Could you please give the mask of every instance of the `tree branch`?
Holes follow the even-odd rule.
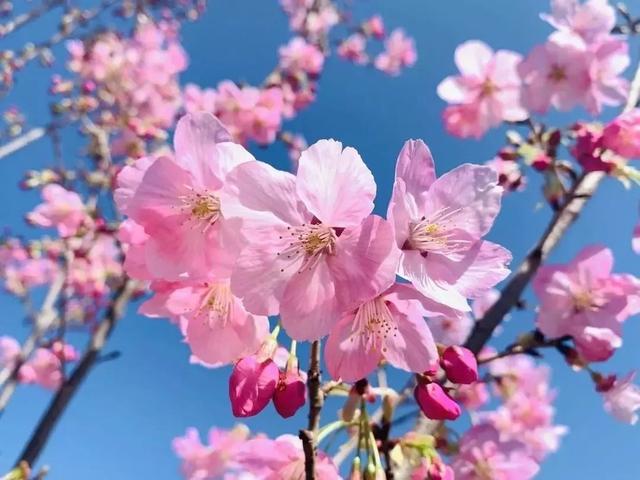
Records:
[[[320,341],[316,340],[311,344],[310,363],[308,373],[307,383],[309,398],[309,405],[308,428],[299,431],[299,438],[301,439],[305,456],[305,480],[316,480],[315,467],[315,463],[317,452],[317,446],[316,442],[320,423],[320,415],[324,400],[324,395],[321,389],[320,354]]]
[[[128,278],[114,293],[109,307],[103,319],[95,330],[81,359],[71,374],[65,381],[59,389],[40,420],[23,451],[17,460],[16,465],[23,461],[31,465],[35,463],[45,446],[54,429],[80,386],[90,372],[119,319],[123,316],[126,307],[136,288],[136,283]]]

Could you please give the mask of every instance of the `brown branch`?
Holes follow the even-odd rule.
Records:
[[[59,389],[40,420],[23,451],[17,460],[16,465],[23,461],[31,465],[35,463],[45,446],[55,427],[82,383],[90,372],[119,319],[123,316],[127,305],[136,288],[135,282],[127,278],[114,293],[109,307],[106,312],[104,317],[92,335],[86,350],[81,359],[71,374],[64,382]]]
[[[308,373],[307,383],[309,398],[309,405],[308,428],[299,431],[299,438],[301,439],[305,456],[305,480],[316,480],[315,468],[315,464],[317,452],[317,445],[316,441],[320,423],[320,415],[324,400],[324,395],[321,389],[320,354],[320,341],[316,340],[311,344],[310,363]]]
[[[595,192],[604,176],[600,171],[584,174],[579,178],[562,207],[555,213],[549,225],[538,242],[525,258],[516,272],[504,288],[498,301],[487,311],[482,319],[476,323],[465,345],[476,354],[486,345],[496,328],[503,320],[506,314],[520,302],[521,296],[540,266],[576,219]],[[640,95],[640,65],[638,65],[623,112],[631,110],[637,106]]]

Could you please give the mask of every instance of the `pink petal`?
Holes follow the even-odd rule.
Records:
[[[435,182],[436,178],[434,161],[428,146],[421,140],[407,140],[399,154],[396,164],[396,179],[403,179],[406,189],[406,193],[411,194],[415,199],[419,199],[431,186]]]
[[[356,150],[350,147],[342,149],[342,143],[332,140],[320,140],[303,152],[299,160],[296,184],[298,195],[312,214],[325,224],[332,227],[348,227],[358,225],[373,209],[373,202],[376,192],[376,185],[372,174]]]
[[[462,74],[472,76],[483,77],[487,67],[493,56],[493,50],[483,42],[471,40],[464,43],[457,47],[455,51],[454,57],[456,65]]]

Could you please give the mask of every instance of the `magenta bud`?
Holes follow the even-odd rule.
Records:
[[[438,383],[429,383],[427,384],[418,384],[414,391],[414,396],[422,412],[429,418],[433,420],[455,420],[460,416],[461,410],[459,406],[444,390]]]
[[[450,466],[445,464],[440,461],[434,461],[429,467],[428,472],[428,476],[429,480],[454,480],[455,476],[454,472]]]
[[[478,380],[478,368],[476,359],[473,353],[469,350],[463,347],[457,346],[448,346],[442,354],[441,365],[446,373],[447,377],[451,382],[459,384],[471,384]]]
[[[289,371],[281,373],[273,399],[276,410],[283,418],[288,418],[292,416],[305,404],[306,398],[306,386],[305,382],[297,371]]]
[[[256,415],[264,409],[274,395],[279,378],[279,369],[273,360],[269,359],[259,363],[255,355],[242,359],[235,364],[229,380],[229,394],[233,415],[237,417],[248,417]]]

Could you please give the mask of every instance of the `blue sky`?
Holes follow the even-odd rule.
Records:
[[[389,27],[402,26],[416,39],[419,56],[417,65],[396,79],[330,57],[320,83],[318,101],[286,127],[304,134],[309,141],[332,137],[357,148],[378,181],[377,211],[384,214],[390,194],[396,155],[406,138],[423,138],[431,147],[439,173],[465,162],[485,162],[502,146],[504,132],[494,131],[481,141],[455,139],[444,132],[440,118],[444,105],[435,92],[439,80],[454,72],[453,53],[456,46],[467,39],[482,39],[494,48],[509,48],[523,53],[544,40],[551,29],[538,18],[538,12],[548,9],[546,0],[457,0],[452,2],[356,0],[356,18],[380,12]],[[142,318],[132,308],[115,333],[107,350],[121,351],[120,359],[99,365],[82,388],[56,430],[40,461],[51,466],[50,480],[134,478],[177,479],[178,462],[170,450],[171,439],[192,425],[204,432],[212,425],[227,427],[234,425],[227,399],[228,369],[210,370],[188,364],[188,351],[175,328],[164,321]],[[182,80],[210,87],[227,78],[258,84],[276,63],[277,47],[289,39],[286,20],[275,0],[212,1],[208,12],[198,23],[186,25],[182,33],[191,64]],[[640,477],[640,463],[637,459],[640,430],[617,422],[605,414],[586,374],[573,374],[557,356],[549,354],[557,394],[557,421],[571,428],[558,453],[548,457],[538,478],[545,480],[561,478],[636,480]],[[630,235],[637,217],[639,194],[609,179],[552,256],[553,261],[567,261],[588,243],[606,243],[616,252],[616,270],[640,274],[639,259],[630,249]],[[543,230],[551,212],[541,205],[537,179],[533,178],[525,192],[506,197],[501,215],[489,237],[511,249],[516,265]],[[16,186],[24,169],[47,165],[51,160],[51,146],[46,139],[1,162],[0,225],[16,227],[25,213],[37,203],[37,193],[21,193]],[[13,462],[51,394],[32,386],[20,389],[0,422],[0,470],[6,470]],[[0,106],[21,105],[34,125],[47,121],[46,85],[50,72],[33,65],[19,75],[17,88]],[[640,320],[632,317],[625,326],[625,345],[602,370],[621,373],[640,366]],[[274,435],[295,431],[304,424],[306,411],[287,421],[281,420],[270,406],[263,414],[247,422],[252,429]],[[8,297],[0,295],[1,333],[25,336],[20,308]],[[495,344],[508,344],[518,332],[532,328],[532,311],[515,314]],[[252,150],[257,157],[286,169],[286,152],[279,147]],[[64,139],[64,153],[69,162],[80,157],[78,140],[72,133]],[[33,29],[15,35],[13,42],[32,40]],[[332,419],[339,404],[329,403],[323,418]],[[566,122],[579,118],[580,111],[561,117]],[[400,383],[404,377],[396,376],[391,381]]]

